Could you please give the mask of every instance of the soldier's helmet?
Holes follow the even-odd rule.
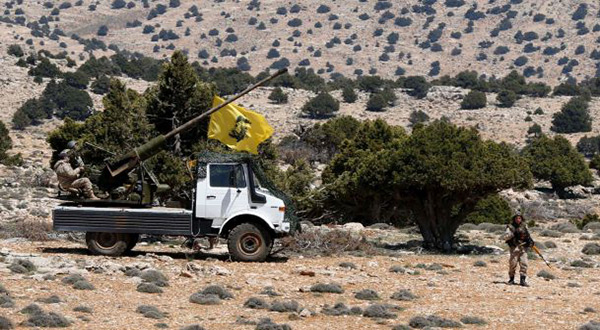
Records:
[[[58,156],[60,160],[61,159],[64,159],[69,157],[69,153],[70,151],[69,149],[65,149],[61,151]]]
[[[72,140],[73,141],[69,141],[67,145],[67,149],[71,149],[75,148],[75,147],[77,143],[76,141]]]

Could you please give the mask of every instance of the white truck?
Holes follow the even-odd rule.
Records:
[[[227,238],[229,251],[233,259],[241,261],[263,261],[269,254],[275,238],[288,234],[291,230],[290,213],[286,211],[283,194],[279,194],[275,189],[268,190],[260,187],[256,180],[254,163],[251,158],[242,155],[200,156],[196,166],[195,185],[191,194],[191,206],[187,208],[154,207],[155,195],[161,188],[154,175],[146,169],[144,162],[160,151],[169,139],[195,126],[210,115],[248,92],[287,71],[283,69],[264,79],[223,103],[194,118],[164,135],[160,135],[106,165],[98,182],[106,186],[115,187],[127,181],[129,173],[138,169],[137,182],[130,184],[128,190],[133,191],[141,197],[136,200],[122,198],[99,200],[76,200],[61,204],[53,210],[53,226],[56,231],[66,231],[85,232],[88,249],[94,254],[117,256],[132,249],[138,241],[141,234],[183,236],[193,239],[200,236]]]
[[[191,210],[176,208],[154,207],[136,203],[110,201],[68,202],[57,206],[53,211],[54,229],[58,231],[75,231],[86,232],[86,240],[88,248],[92,253],[101,255],[118,256],[132,249],[138,241],[140,234],[183,236],[191,238],[202,237],[219,237],[227,239],[229,251],[233,259],[240,261],[264,261],[269,254],[275,238],[287,235],[290,231],[290,223],[285,216],[286,207],[284,201],[259,186],[249,163],[205,163],[199,162],[196,171],[197,177]]]

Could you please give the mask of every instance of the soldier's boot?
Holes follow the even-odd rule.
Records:
[[[513,274],[512,277],[511,275],[507,284],[511,285],[515,285],[514,276]]]
[[[84,197],[85,195],[86,199],[93,200],[100,200],[100,198],[99,198],[94,194],[93,190],[87,190],[85,191],[84,192]]]
[[[100,200],[100,198],[96,196],[95,195],[93,192],[87,197],[87,199],[92,200]]]
[[[525,275],[521,275],[520,278],[520,285],[526,287],[530,286],[526,283],[526,277]]]

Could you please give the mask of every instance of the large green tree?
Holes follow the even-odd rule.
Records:
[[[82,155],[88,165],[100,167],[104,166],[104,159],[111,157],[110,152],[118,155],[128,151],[148,141],[155,133],[152,126],[146,118],[146,99],[135,90],[127,89],[125,85],[116,78],[110,81],[110,89],[103,99],[104,111],[98,112],[91,116],[82,124],[76,123],[71,120],[65,120],[64,124],[56,130],[50,133],[48,140],[55,153],[59,152],[64,149],[70,140],[78,140],[81,148],[86,141],[102,148],[110,153],[87,147],[81,149]]]
[[[151,122],[161,134],[166,133],[210,109],[215,91],[214,85],[201,81],[193,67],[182,52],[176,51],[172,56],[170,62],[166,63],[156,85],[150,88],[145,95],[148,101],[147,113]],[[204,124],[197,127],[176,137],[172,150],[177,154],[191,150],[193,145],[199,141],[206,139],[208,119]]]
[[[525,188],[531,186],[532,176],[525,159],[507,144],[482,140],[475,128],[460,128],[446,122],[438,121],[426,126],[418,125],[410,136],[406,136],[402,130],[389,126],[381,121],[366,123],[355,139],[345,144],[345,148],[333,159],[323,174],[323,181],[327,188],[328,203],[352,220],[373,221],[387,220],[400,222],[407,211],[419,227],[426,247],[434,247],[449,250],[453,246],[455,230],[475,208],[479,200],[508,188]]]
[[[582,155],[578,153],[568,140],[561,136],[557,136],[550,138],[544,135],[539,137],[532,139],[528,145],[524,148],[523,153],[528,160],[533,174],[537,179],[550,181],[554,190],[559,194],[563,194],[564,188],[575,185],[589,185],[592,181],[592,175]]]

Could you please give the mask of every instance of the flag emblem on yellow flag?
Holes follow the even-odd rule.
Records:
[[[211,115],[208,133],[208,137],[212,139],[217,139],[231,148],[238,151],[247,151],[254,154],[258,153],[258,145],[270,137],[274,131],[263,116],[257,113],[234,104],[229,104]],[[215,96],[213,100],[213,108],[225,102],[220,96]]]

